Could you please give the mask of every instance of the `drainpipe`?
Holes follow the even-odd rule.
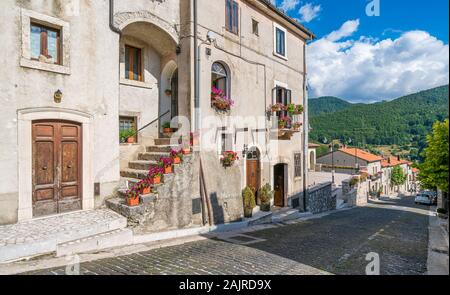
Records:
[[[110,0],[109,3],[109,9],[110,7],[109,14],[109,26],[112,31],[120,35],[122,34],[121,30],[114,25],[114,0]]]
[[[303,156],[303,212],[307,212],[307,206],[306,201],[308,197],[308,187],[307,183],[308,167],[307,166],[308,156],[309,128],[308,112],[309,112],[308,106],[307,83],[306,78],[307,80],[306,67],[306,41],[303,47],[303,104],[304,108],[303,123],[303,143],[304,147]],[[312,36],[311,39],[312,41]]]
[[[200,57],[198,45],[198,7],[197,0],[193,0],[193,4],[194,30],[194,79],[194,109],[195,107],[194,131],[199,131],[200,127],[200,90],[200,76],[199,78],[200,72]]]

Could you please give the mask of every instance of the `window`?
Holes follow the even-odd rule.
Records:
[[[238,30],[239,22],[239,6],[237,2],[232,0],[226,0],[226,30],[235,34],[239,34],[239,28]]]
[[[224,92],[225,96],[229,97],[229,93],[228,89],[229,89],[228,73],[226,69],[221,63],[215,62],[212,66],[212,84],[211,86],[216,88]]]
[[[130,80],[139,81],[143,81],[142,70],[142,49],[126,45],[125,46],[125,78]]]
[[[51,28],[35,23],[31,23],[30,28],[31,28],[30,37],[30,43],[31,59],[36,60],[43,61],[48,63],[57,64],[61,64],[61,51],[60,30]]]
[[[279,56],[280,57],[287,58],[286,38],[286,30],[283,28],[275,24],[274,29],[274,43],[275,55]]]
[[[295,153],[294,156],[294,173],[295,173],[294,177],[301,177],[302,175],[302,164],[301,166],[302,160],[301,153]]]
[[[136,135],[137,133],[137,130],[136,117],[120,116],[119,119],[119,132],[120,132],[131,129],[135,131],[136,131]],[[137,135],[136,136],[135,134],[134,138],[137,143]]]
[[[226,151],[232,151],[233,149],[233,147],[232,134],[228,133],[222,133],[221,136],[221,153],[225,152]]]
[[[252,31],[254,35],[259,36],[259,22],[254,19],[252,19]]]

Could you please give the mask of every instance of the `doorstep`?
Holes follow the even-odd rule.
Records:
[[[80,211],[19,222],[15,224],[0,226],[0,263],[5,263],[17,260],[26,259],[36,256],[55,253],[61,245],[74,241],[80,240],[125,228],[127,224],[126,218],[108,209],[100,209],[98,210],[92,210]]]

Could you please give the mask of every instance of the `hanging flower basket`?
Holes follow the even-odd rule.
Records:
[[[221,158],[222,165],[225,167],[231,167],[235,162],[239,158],[236,152],[232,151],[224,151]]]

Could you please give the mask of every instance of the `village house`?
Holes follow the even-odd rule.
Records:
[[[5,12],[0,20],[3,30],[0,40],[3,45],[0,100],[3,106],[0,163],[3,169],[0,190],[0,224],[10,224],[58,214],[109,207],[152,232],[205,224],[205,216],[210,222],[223,223],[241,220],[243,216],[241,190],[248,185],[252,189],[259,205],[258,189],[267,182],[276,190],[272,205],[280,207],[298,207],[308,211],[305,197],[308,163],[308,143],[306,43],[315,35],[265,0],[114,1],[101,0],[87,1],[38,1],[1,1],[0,8]],[[130,210],[124,200],[125,191],[148,176],[148,171],[159,164],[161,157],[169,157],[172,148],[182,148],[188,153],[183,164],[174,167],[174,174],[164,175],[164,180],[147,199],[141,200],[139,210]],[[232,150],[238,158],[230,167],[224,167],[221,157]]]
[[[390,156],[382,160],[382,169],[383,173],[382,177],[383,193],[386,195],[399,194],[397,193],[405,194],[409,193],[416,192],[418,188],[417,181],[417,177],[418,169],[412,167],[412,162],[402,159],[398,156]],[[391,183],[392,169],[397,166],[401,167],[406,178],[406,182],[400,186],[396,186]]]

